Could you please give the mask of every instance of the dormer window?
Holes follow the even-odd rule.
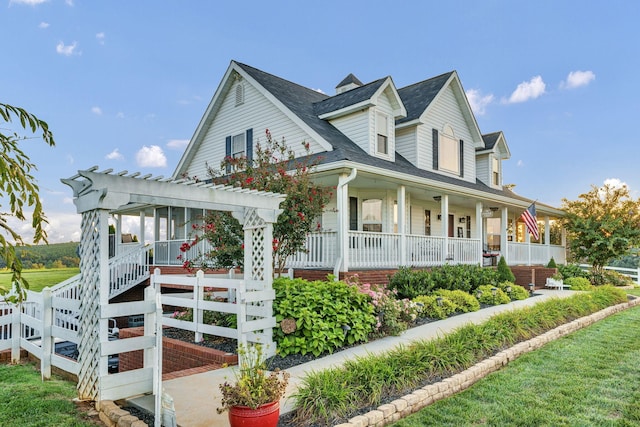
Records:
[[[388,137],[389,133],[388,126],[388,118],[385,114],[377,113],[376,118],[376,131],[377,135],[376,146],[376,151],[378,154],[382,154],[386,155],[389,154],[389,144]]]
[[[498,159],[494,157],[492,160],[492,173],[493,185],[496,186],[500,186],[500,173],[499,169],[500,165]]]

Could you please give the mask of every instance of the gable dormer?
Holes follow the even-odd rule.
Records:
[[[510,152],[502,131],[492,133],[483,135],[484,147],[476,149],[476,171],[478,179],[490,187],[498,189],[502,189],[503,176],[502,171],[502,161],[510,158]]]
[[[380,79],[365,85],[358,85],[359,81],[351,74],[337,86],[338,94],[314,105],[314,110],[320,119],[325,120],[330,123],[370,155],[392,161],[395,161],[395,120],[406,116],[406,110],[390,77]]]
[[[477,147],[483,147],[482,136],[457,74],[454,70],[427,80],[400,89],[399,93],[408,111],[407,117],[396,122],[396,129],[398,141],[397,152],[419,168],[474,183],[476,179],[474,153]]]

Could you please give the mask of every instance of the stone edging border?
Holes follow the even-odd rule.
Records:
[[[640,298],[631,297],[628,302],[609,307],[587,316],[579,318],[548,331],[538,336],[518,344],[474,365],[469,368],[442,381],[421,388],[390,403],[382,405],[376,409],[349,419],[348,422],[335,425],[334,427],[382,427],[397,421],[439,400],[443,399],[468,388],[481,379],[505,366],[512,361],[524,354],[537,349],[550,342],[593,324],[609,316],[640,304]]]

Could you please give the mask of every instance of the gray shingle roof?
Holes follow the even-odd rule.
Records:
[[[487,193],[504,196],[518,200],[531,201],[508,190],[500,190],[492,188],[478,180],[470,182],[453,177],[418,168],[396,152],[394,162],[371,156],[326,120],[319,119],[315,104],[331,103],[330,99],[346,95],[352,97],[336,103],[336,105],[346,105],[347,99],[359,99],[380,84],[384,79],[379,80],[336,96],[330,97],[326,95],[241,63],[236,63],[239,66],[324,139],[333,146],[333,150],[312,155],[322,164],[329,164],[342,161],[350,161],[384,169],[391,172],[402,173],[450,184]],[[407,109],[408,117],[402,121],[418,117],[434,98],[453,72],[444,74],[398,90],[404,104]],[[356,94],[348,95],[350,91]],[[361,89],[362,93],[356,92]]]
[[[314,104],[315,111],[318,116],[334,111],[336,111],[367,100],[371,98],[380,87],[385,80],[384,78],[336,95]]]
[[[492,149],[495,145],[497,143],[498,139],[501,134],[501,132],[494,132],[488,134],[482,135],[483,141],[485,145],[485,148],[480,148],[483,149]]]
[[[444,85],[449,79],[454,72],[452,71],[447,73],[398,89],[398,93],[407,111],[407,116],[396,121],[396,123],[403,123],[418,119],[430,104],[438,93],[441,91]]]

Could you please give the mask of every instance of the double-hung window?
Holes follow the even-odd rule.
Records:
[[[235,158],[239,158],[245,156],[246,150],[246,139],[245,132],[237,135],[232,136],[231,153],[231,157]]]
[[[376,152],[379,154],[389,154],[389,140],[388,119],[387,115],[381,113],[377,113],[376,118],[376,132],[377,136],[376,145]]]

